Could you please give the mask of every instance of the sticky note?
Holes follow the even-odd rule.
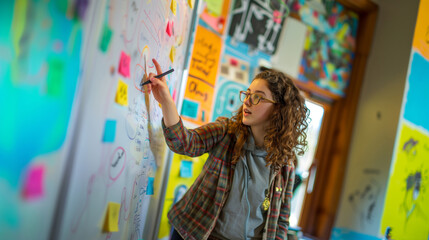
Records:
[[[126,83],[119,79],[117,89],[115,98],[115,102],[123,106],[128,106],[128,96],[127,98],[128,92],[128,86]]]
[[[175,52],[175,47],[173,46],[170,51],[170,59],[172,63],[174,62],[175,54],[176,50]]]
[[[181,46],[181,45],[183,41],[183,40],[182,36],[178,35],[180,36],[176,36],[176,44],[177,46]]]
[[[154,193],[154,178],[152,177],[148,177],[148,183],[146,191],[146,195],[153,195]]]
[[[103,138],[103,142],[114,142],[115,138],[116,130],[116,120],[106,120],[105,125]]]
[[[189,117],[195,119],[197,118],[198,108],[199,110],[199,104],[196,102],[191,101],[186,99],[184,99],[183,102],[182,110],[181,114],[187,117]]]
[[[193,162],[191,161],[183,160],[181,161],[180,172],[180,177],[184,178],[188,178],[192,177],[192,168]]]
[[[221,15],[221,13],[223,5],[223,0],[205,0],[205,3],[206,1],[208,11],[213,15],[216,16],[216,17]]]
[[[25,180],[22,195],[23,193],[23,198],[27,200],[34,200],[44,196],[44,184],[45,170],[45,166],[43,165],[32,165],[28,170]]]
[[[170,38],[173,34],[173,21],[168,21],[166,29],[167,36],[168,35]]]
[[[110,27],[106,24],[104,24],[102,32],[100,38],[99,43],[99,47],[101,51],[105,53],[107,50],[109,46],[113,32]]]
[[[64,78],[65,64],[63,60],[58,58],[52,58],[48,60],[48,64],[47,85],[47,95],[56,97],[61,96],[61,95],[65,86],[64,85]]]
[[[281,24],[282,16],[283,15],[279,12],[281,11],[275,10],[273,12],[273,18],[274,22],[278,23],[276,24]]]
[[[118,70],[121,75],[125,77],[130,77],[130,62],[131,58],[127,54],[122,51],[121,54],[120,59],[119,66]]]
[[[120,204],[118,203],[113,202],[109,202],[107,206],[107,209],[104,222],[103,231],[108,232],[118,232],[119,230],[118,226],[120,209]]]
[[[193,0],[188,0],[188,4],[191,9],[193,8]]]
[[[173,100],[176,101],[176,97],[177,93],[176,88],[174,88],[172,96]]]
[[[170,8],[174,15],[176,15],[176,10],[177,4],[176,0],[172,0],[171,3],[171,4]]]

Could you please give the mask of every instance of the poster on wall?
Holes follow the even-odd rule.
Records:
[[[303,23],[307,25],[307,31],[305,43],[298,75],[298,79],[305,82],[311,82],[322,88],[327,89],[337,95],[343,96],[349,81],[353,62],[355,48],[358,23],[358,14],[344,8],[340,3],[336,2],[327,6],[318,1],[312,1],[298,0],[293,3],[291,7],[291,12],[298,15]]]
[[[415,31],[413,41],[413,48],[422,55],[425,59],[429,59],[429,18],[427,14],[426,14],[429,10],[429,1],[427,0],[421,0],[420,2],[420,6],[419,11],[416,22]]]
[[[207,0],[203,1],[205,5],[203,11],[200,15],[200,18],[206,23],[213,29],[220,34],[223,35],[226,26],[227,20],[229,13],[230,0]]]
[[[428,203],[429,197],[429,164],[427,160],[429,156],[429,135],[428,131],[423,131],[412,124],[404,121],[401,126],[399,137],[399,142],[396,148],[393,170],[390,176],[386,197],[380,232],[382,235],[389,227],[393,239],[427,239],[429,236],[429,207]]]
[[[194,124],[201,125],[210,121],[214,92],[222,43],[221,38],[216,34],[201,26],[197,26],[193,50],[191,57],[189,69],[189,73],[185,91],[181,114],[182,118]]]
[[[275,53],[283,24],[289,12],[289,8],[284,1],[274,0],[238,0],[234,2],[231,13],[231,21],[228,35],[230,35],[233,41],[237,41],[245,43],[250,47],[271,55]]]
[[[221,116],[226,117],[232,117],[242,104],[239,97],[239,92],[248,88],[249,84],[249,77],[250,67],[249,63],[238,58],[234,57],[230,55],[224,54],[221,61],[219,77],[218,81],[216,85],[216,96],[212,116],[212,121]]]
[[[413,41],[413,50],[408,71],[406,91],[403,98],[402,115],[399,122],[400,126],[396,139],[395,148],[385,202],[385,206],[381,222],[380,233],[390,230],[392,239],[429,239],[429,207],[428,203],[429,199],[429,149],[429,121],[427,117],[429,113],[428,109],[426,105],[429,100],[427,93],[429,90],[429,84],[426,76],[429,76],[429,43],[428,39],[429,27],[429,16],[426,14],[429,10],[429,0],[422,0],[420,3]]]
[[[174,154],[173,156],[172,163],[168,179],[169,179],[169,183],[166,190],[161,219],[159,232],[158,235],[158,239],[162,240],[166,240],[170,239],[172,229],[167,217],[167,213],[176,202],[180,200],[193,183],[198,176],[202,170],[208,156],[208,154],[204,154],[198,157],[192,158],[184,155]]]

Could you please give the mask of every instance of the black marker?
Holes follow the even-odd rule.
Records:
[[[173,68],[163,73],[156,76],[154,76],[154,78],[158,78],[158,79],[163,77],[164,76],[173,72],[174,70]],[[143,86],[152,82],[149,80],[148,80],[145,82],[140,84],[140,86]]]

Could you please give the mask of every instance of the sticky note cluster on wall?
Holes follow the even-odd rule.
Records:
[[[119,203],[111,202],[109,202],[107,206],[106,214],[105,215],[105,219],[103,227],[103,231],[106,232],[118,232],[119,230],[118,223],[119,221],[120,205]]]

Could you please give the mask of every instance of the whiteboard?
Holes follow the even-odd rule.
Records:
[[[193,11],[187,0],[167,1],[150,0],[134,1],[105,0],[90,2],[93,6],[94,21],[90,39],[87,47],[88,52],[77,103],[79,108],[76,130],[68,165],[65,185],[67,189],[60,199],[58,231],[54,233],[54,238],[63,239],[142,239],[151,239],[155,228],[161,187],[164,173],[167,151],[161,125],[162,114],[161,107],[152,96],[140,88],[139,84],[145,72],[145,64],[148,72],[156,72],[151,59],[156,58],[164,71],[172,67],[175,71],[166,78],[173,96],[176,100],[179,92],[187,54]],[[120,203],[118,224],[119,232],[103,232],[108,202]],[[100,42],[107,26],[112,34],[107,48],[103,51]],[[120,71],[121,56],[129,57],[129,74],[125,71]],[[171,7],[171,2],[176,2],[176,14]],[[173,29],[170,37],[167,28],[168,23]],[[175,48],[175,57],[171,58],[171,48]],[[127,99],[124,104],[124,90],[127,90]]]

